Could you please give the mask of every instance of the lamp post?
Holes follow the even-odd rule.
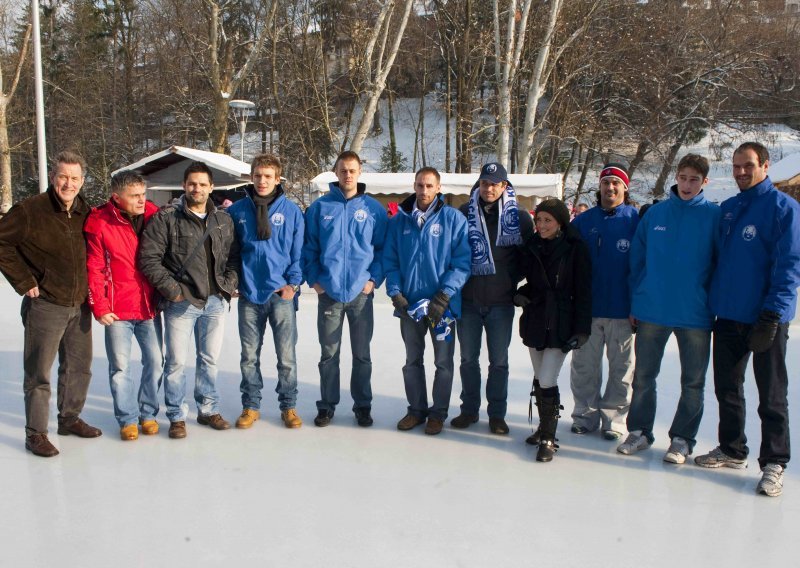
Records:
[[[233,110],[234,116],[238,120],[240,135],[240,157],[241,161],[244,161],[244,139],[246,128],[246,124],[251,110],[257,106],[253,102],[246,100],[231,100],[229,103],[229,107]]]
[[[39,189],[42,193],[46,191],[48,183],[47,176],[47,162],[45,136],[44,107],[41,54],[41,46],[39,16],[39,4],[38,0],[32,0],[32,13],[34,68],[34,77],[36,109],[37,152],[38,158],[39,180]]]

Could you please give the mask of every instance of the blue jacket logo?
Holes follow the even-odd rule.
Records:
[[[284,224],[285,218],[283,214],[279,213],[275,213],[270,219],[271,223],[275,226],[280,226]]]
[[[430,228],[430,234],[434,237],[440,237],[442,233],[442,228],[441,224],[435,223],[437,224],[432,224]]]
[[[742,232],[742,236],[743,240],[747,241],[751,241],[755,238],[757,234],[757,230],[755,225],[747,225]]]
[[[368,215],[366,210],[362,209],[359,209],[355,211],[354,215],[354,219],[358,222],[363,222],[367,219]]]
[[[628,251],[630,247],[630,241],[627,239],[619,239],[616,244],[616,247],[620,252],[624,253],[628,252]]]

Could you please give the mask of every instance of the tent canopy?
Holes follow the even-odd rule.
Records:
[[[178,146],[172,146],[165,150],[147,157],[113,172],[112,175],[123,170],[137,170],[146,178],[149,190],[177,191],[182,189],[183,173],[190,161],[202,161],[213,171],[215,190],[227,190],[236,188],[250,183],[250,165],[230,156],[213,152]]]
[[[517,196],[542,198],[549,197],[562,198],[563,191],[562,184],[562,178],[560,174],[510,174],[508,177],[516,192]],[[358,181],[365,184],[367,193],[387,195],[413,193],[415,173],[362,173]],[[478,177],[478,173],[461,174],[451,173],[441,173],[442,194],[468,196]],[[323,172],[314,178],[311,182],[315,191],[321,193],[328,193],[328,184],[337,180],[334,172]]]

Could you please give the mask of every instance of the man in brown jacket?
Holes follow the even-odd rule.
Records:
[[[91,438],[100,436],[102,431],[85,423],[79,416],[85,403],[91,376],[92,345],[91,334],[91,313],[86,301],[88,293],[85,244],[82,228],[90,209],[79,192],[84,182],[85,162],[81,156],[72,152],[61,152],[56,158],[46,193],[31,197],[14,206],[0,222],[0,270],[17,292],[23,296],[21,312],[25,332],[24,345],[24,393],[26,416],[26,449],[38,456],[51,457],[59,453],[47,438],[50,391],[50,372],[57,353],[59,357],[57,398],[58,418],[58,434]]]

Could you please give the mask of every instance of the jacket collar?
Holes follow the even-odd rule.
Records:
[[[739,196],[746,199],[752,199],[762,195],[774,189],[774,187],[768,175],[763,181],[745,190],[740,190]]]
[[[678,193],[678,187],[675,183],[670,190],[670,198],[676,206],[684,207],[688,207],[700,205],[706,202],[707,200],[702,189],[696,196],[689,200],[683,200]]]
[[[329,188],[330,194],[336,199],[343,202],[347,201],[339,185],[338,181],[334,182],[329,182]],[[365,194],[366,188],[366,184],[359,182],[357,184],[357,191],[353,198],[359,197]]]
[[[62,201],[58,197],[53,186],[49,185],[46,191],[50,199],[51,204],[55,212],[66,212],[67,209]],[[83,214],[88,213],[89,207],[81,193],[78,193],[76,196],[69,213]]]

